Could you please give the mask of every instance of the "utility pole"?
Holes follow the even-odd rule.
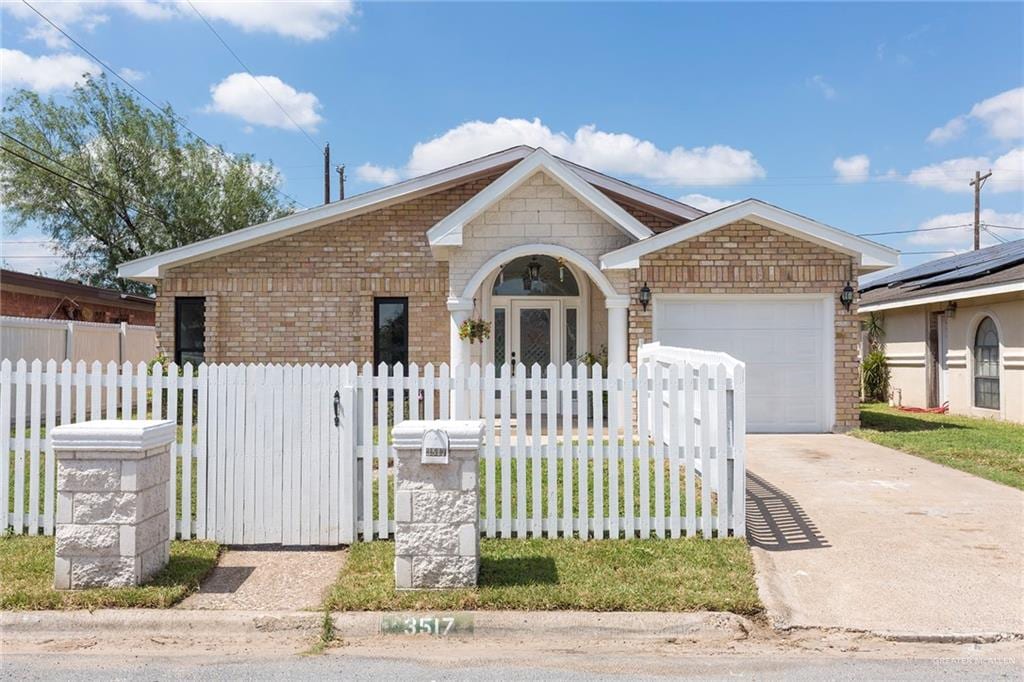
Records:
[[[346,178],[345,171],[345,165],[343,164],[336,167],[337,172],[339,177],[339,200],[345,200],[345,182]]]
[[[330,147],[328,142],[324,149],[324,204],[330,203]]]
[[[980,249],[980,192],[985,182],[992,174],[990,169],[983,177],[979,171],[976,171],[974,180],[970,181],[970,185],[974,187],[974,250]]]

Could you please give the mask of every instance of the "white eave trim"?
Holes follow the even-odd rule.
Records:
[[[649,254],[740,220],[748,220],[844,253],[859,256],[861,269],[876,270],[896,266],[899,252],[893,249],[755,199],[747,199],[714,212],[635,244],[630,245],[604,255],[601,259],[601,269],[630,269],[638,267],[640,257]]]
[[[532,153],[532,148],[520,146],[433,173],[351,197],[347,199],[297,212],[281,218],[121,264],[118,268],[118,277],[151,283],[155,283],[166,268],[208,258],[269,241],[339,220],[352,217],[426,194],[474,175],[518,161]]]
[[[542,170],[561,184],[579,200],[636,239],[645,240],[653,236],[653,232],[633,217],[616,203],[542,148],[539,148],[461,206],[432,227],[427,233],[429,246],[461,246],[464,226],[509,194],[537,172]]]
[[[858,306],[857,312],[866,313],[938,303],[1009,293],[1024,292],[1024,281],[985,286],[948,292],[916,298],[886,302],[872,305]]]

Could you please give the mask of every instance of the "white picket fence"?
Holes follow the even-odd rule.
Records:
[[[212,538],[227,544],[331,545],[388,537],[393,531],[393,468],[389,430],[402,419],[469,418],[485,420],[486,428],[480,475],[482,533],[488,537],[562,536],[619,537],[744,536],[744,365],[702,357],[692,364],[681,355],[668,362],[653,358],[633,368],[570,367],[458,367],[453,375],[447,365],[401,368],[362,366],[214,365],[186,366],[181,377],[177,367],[115,366],[25,363],[0,366],[0,423],[13,417],[13,433],[4,431],[0,451],[12,452],[10,467],[2,467],[1,489],[12,490],[4,514],[14,533],[53,533],[54,462],[47,433],[57,424],[99,418],[168,418],[180,422],[170,499],[172,532],[182,537]]]

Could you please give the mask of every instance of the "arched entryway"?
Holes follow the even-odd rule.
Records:
[[[451,313],[451,363],[453,367],[471,360],[470,344],[458,337],[458,327],[473,314],[483,317],[492,323],[492,334],[475,360],[495,363],[554,364],[574,363],[583,352],[593,350],[590,335],[593,308],[607,317],[607,340],[608,362],[622,364],[626,362],[626,311],[629,296],[620,294],[601,270],[587,258],[563,246],[546,244],[528,244],[514,247],[494,256],[481,265],[464,286],[461,297],[449,299],[448,306]]]

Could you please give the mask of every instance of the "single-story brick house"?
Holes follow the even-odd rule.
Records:
[[[754,431],[824,431],[849,429],[858,422],[858,319],[840,301],[841,292],[860,275],[896,264],[896,251],[753,198],[709,213],[553,156],[544,150],[520,146],[386,187],[121,265],[120,276],[157,285],[157,325],[161,348],[176,358],[222,362],[432,362],[561,363],[606,346],[609,364],[635,361],[638,344],[649,340],[730,352],[748,363],[748,422]],[[458,327],[469,318],[490,320],[494,331],[483,345],[459,339]]]
[[[873,312],[881,316],[884,333],[884,346],[891,373],[890,385],[894,401],[905,406],[936,407],[947,402],[952,413],[1024,422],[1024,239],[933,261],[873,281],[862,288],[859,311],[864,316]]]

